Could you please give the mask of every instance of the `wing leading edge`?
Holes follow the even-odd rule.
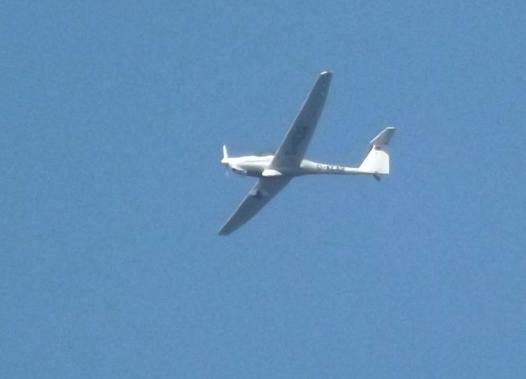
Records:
[[[237,209],[219,231],[220,236],[229,234],[241,226],[257,214],[276,194],[282,190],[291,179],[290,177],[271,177],[267,178],[260,178],[253,188],[249,192],[245,197]]]
[[[278,149],[270,166],[277,169],[285,167],[289,167],[293,168],[299,166],[303,158],[309,143],[311,139],[324,106],[329,89],[332,76],[331,72],[326,71],[321,73],[307,97],[301,108],[299,113],[286,135],[284,140]]]

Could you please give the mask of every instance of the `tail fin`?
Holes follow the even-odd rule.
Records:
[[[375,176],[380,175],[388,175],[390,167],[389,157],[388,144],[395,131],[395,127],[388,127],[383,130],[374,138],[369,142],[370,149],[366,157],[359,168],[362,172],[374,174]]]
[[[223,145],[223,160],[222,158],[221,163],[227,163],[228,159],[229,158],[227,149],[226,145]]]

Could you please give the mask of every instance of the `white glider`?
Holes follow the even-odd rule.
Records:
[[[223,145],[223,156],[221,163],[227,166],[232,172],[242,175],[259,177],[258,181],[245,197],[238,208],[221,228],[218,233],[225,236],[237,229],[253,217],[281,190],[286,186],[293,177],[312,174],[350,175],[370,175],[379,180],[381,176],[388,175],[390,166],[388,144],[395,131],[394,127],[387,127],[369,142],[370,148],[365,158],[359,167],[352,167],[314,162],[303,158],[315,129],[326,100],[332,76],[332,72],[324,71],[319,76],[283,141],[274,155],[229,157],[227,147]]]

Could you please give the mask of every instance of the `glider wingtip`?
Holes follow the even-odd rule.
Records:
[[[218,231],[218,235],[221,236],[225,236],[231,233],[231,230],[229,230],[225,227],[223,227]]]

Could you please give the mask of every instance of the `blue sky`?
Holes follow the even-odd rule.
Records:
[[[521,1],[359,2],[158,2],[6,2],[0,5],[1,62],[0,79],[0,171],[2,186],[0,201],[0,376],[16,378],[213,377],[381,378],[402,377],[437,378],[518,378],[526,371],[525,197],[526,43],[526,7]],[[367,150],[367,142],[382,128],[391,124],[399,129],[393,140],[392,175],[381,182],[362,177],[308,177],[296,179],[252,221],[230,237],[217,237],[216,232],[255,181],[226,174],[219,163],[221,145],[226,142],[232,155],[271,150],[278,145],[320,70],[334,71],[331,92],[308,153],[310,159],[357,165]]]

